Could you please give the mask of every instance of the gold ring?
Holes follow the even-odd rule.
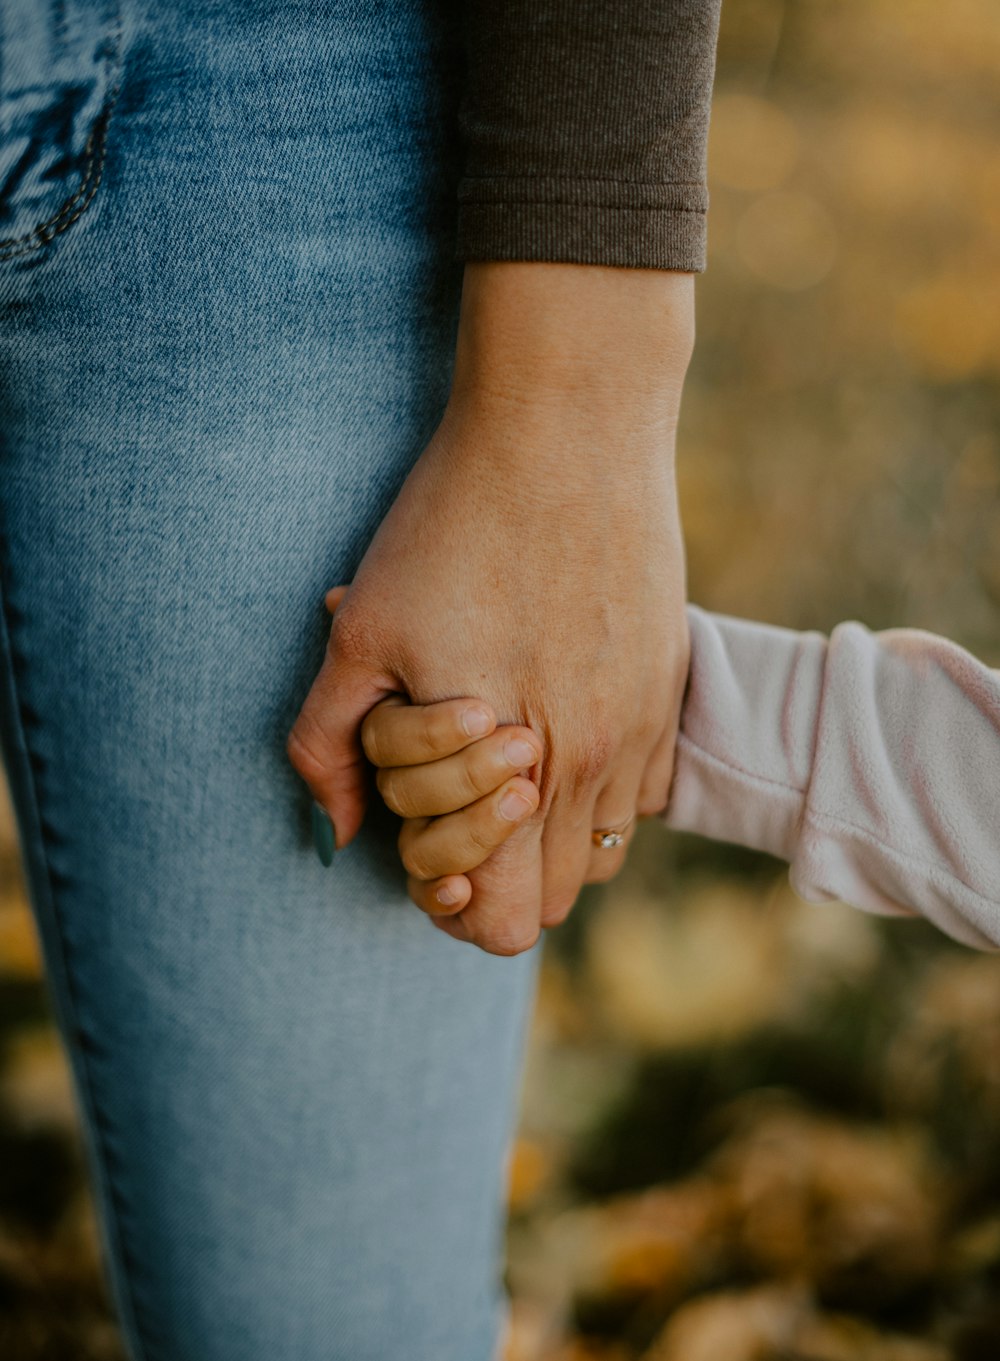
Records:
[[[611,827],[592,830],[592,843],[601,848],[613,848],[623,843],[625,833],[635,818],[634,814],[623,824],[617,828]]]

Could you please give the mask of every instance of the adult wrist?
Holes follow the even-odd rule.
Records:
[[[630,411],[639,419],[675,420],[694,341],[694,274],[673,271],[557,262],[488,261],[466,263],[452,387],[455,398],[474,396],[579,403],[605,412]]]

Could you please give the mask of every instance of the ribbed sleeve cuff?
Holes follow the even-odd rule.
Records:
[[[610,181],[581,181],[538,178],[524,179],[463,179],[458,189],[458,215],[455,258],[461,261],[490,260],[553,261],[703,273],[706,266],[708,193],[703,185],[635,185]]]

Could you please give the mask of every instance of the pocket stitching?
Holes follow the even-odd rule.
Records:
[[[121,87],[122,14],[120,4],[116,3],[112,46],[106,58],[108,78],[117,69],[117,77],[106,98],[104,106],[93,126],[84,148],[86,159],[81,183],[53,215],[23,235],[0,240],[0,260],[13,258],[39,248],[72,225],[84,212],[92,200],[101,181],[105,157],[107,133],[112,113]],[[81,197],[82,202],[71,212]]]

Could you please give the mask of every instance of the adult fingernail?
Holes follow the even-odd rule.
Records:
[[[518,768],[530,766],[538,759],[535,747],[524,738],[512,738],[506,742],[504,749],[505,756],[511,766]]]
[[[507,820],[514,821],[521,818],[531,811],[532,805],[527,798],[515,789],[510,789],[504,793],[499,804],[500,813]]]
[[[466,709],[462,715],[462,726],[468,736],[482,736],[490,729],[492,723],[491,715],[481,707]]]
[[[314,800],[312,804],[312,827],[314,843],[319,857],[324,866],[331,865],[334,857],[335,847],[335,832],[332,822],[324,809]]]
[[[459,901],[459,896],[450,887],[442,886],[436,890],[435,896],[438,902],[444,905],[453,905]]]

